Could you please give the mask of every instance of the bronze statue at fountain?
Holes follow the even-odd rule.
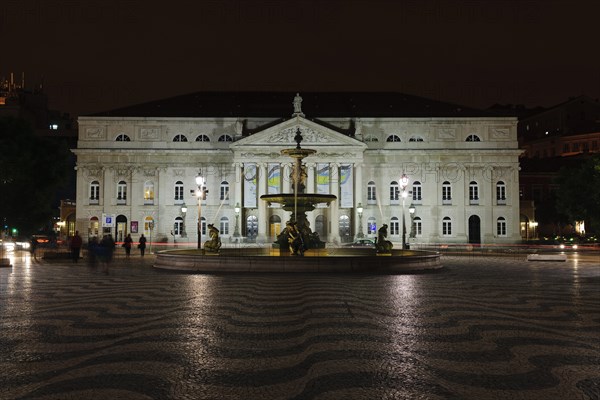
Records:
[[[317,204],[327,204],[337,199],[336,195],[324,194],[305,193],[307,175],[305,166],[302,161],[305,157],[316,153],[316,150],[310,149],[303,149],[300,144],[303,139],[300,129],[298,128],[294,139],[298,145],[294,148],[281,150],[281,154],[291,157],[295,160],[293,168],[290,175],[290,180],[292,184],[293,193],[272,194],[262,195],[261,200],[271,203],[277,203],[282,204],[282,208],[291,213],[290,219],[286,225],[286,227],[278,236],[276,242],[281,250],[289,248],[292,253],[302,255],[304,250],[314,248],[324,248],[325,242],[320,240],[318,233],[312,231],[309,223],[307,219],[306,212],[313,211]],[[298,231],[301,237],[302,245],[302,251],[297,250],[298,239],[290,239],[296,233],[290,232],[291,226]]]

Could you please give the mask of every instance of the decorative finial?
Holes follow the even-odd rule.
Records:
[[[297,144],[296,149],[301,149],[300,143],[302,142],[303,138],[301,132],[299,128],[297,128],[297,131],[295,136],[294,139],[295,140]]]
[[[302,97],[297,93],[293,100],[294,112],[292,115],[293,116],[299,116],[304,117],[305,115],[303,114],[301,109]]]

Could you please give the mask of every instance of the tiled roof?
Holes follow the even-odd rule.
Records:
[[[256,117],[283,118],[292,116],[295,92],[197,92],[93,114],[89,116],[116,117]],[[302,101],[302,111],[307,118],[346,117],[496,117],[500,114],[489,110],[485,111],[400,93],[388,92],[301,92]]]

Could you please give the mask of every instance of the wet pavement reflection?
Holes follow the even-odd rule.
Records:
[[[527,262],[524,257],[442,257],[446,268],[438,272],[403,275],[335,274],[184,274],[152,269],[152,257],[114,260],[107,275],[85,263],[48,262],[15,255],[12,268],[0,269],[0,399],[148,399],[487,399],[600,399],[600,261],[574,258],[564,263]]]

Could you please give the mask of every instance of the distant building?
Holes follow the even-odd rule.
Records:
[[[80,117],[77,156],[77,229],[89,237],[111,233],[120,241],[130,232],[135,240],[143,233],[154,240],[196,241],[197,199],[189,193],[196,189],[195,178],[200,170],[207,178],[208,197],[202,201],[202,234],[206,235],[206,224],[211,223],[218,227],[224,240],[232,238],[238,220],[240,234],[248,241],[269,242],[279,233],[290,215],[275,204],[270,206],[259,199],[264,193],[291,193],[289,179],[291,159],[280,154],[280,150],[296,146],[293,137],[299,129],[304,139],[301,146],[317,150],[317,154],[306,159],[308,192],[334,194],[339,199],[327,208],[319,208],[307,214],[311,228],[329,243],[351,241],[360,233],[373,238],[381,226],[387,223],[390,241],[401,243],[403,214],[411,243],[513,243],[521,240],[519,224],[519,154],[516,118],[397,93],[304,93],[294,101],[295,93],[197,93]],[[409,176],[408,196],[403,210],[399,180],[403,173]],[[412,217],[407,212],[411,203],[416,211]]]
[[[522,218],[522,229],[529,230],[528,226],[533,222],[537,228],[536,235],[543,236],[563,235],[574,232],[575,226],[562,224],[558,220],[558,215],[551,219],[556,194],[560,189],[555,180],[561,167],[565,166],[574,167],[589,155],[600,152],[600,103],[586,96],[579,96],[547,109],[539,109],[519,118],[518,131],[520,147],[525,150],[521,161],[520,184],[521,201],[534,207],[521,206]]]

